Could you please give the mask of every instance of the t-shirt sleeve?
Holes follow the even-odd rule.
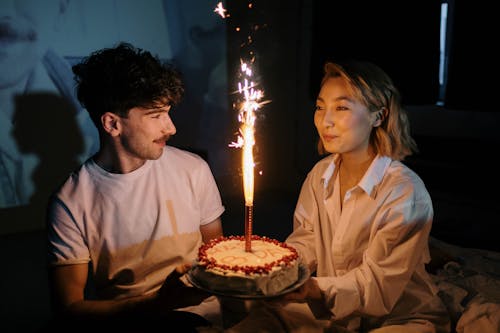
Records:
[[[87,263],[90,261],[90,255],[81,231],[78,227],[69,208],[65,205],[61,199],[57,197],[52,197],[49,203],[47,214],[47,230],[48,244],[47,253],[49,265],[61,265]]]
[[[194,192],[196,195],[200,211],[201,225],[206,225],[222,215],[225,209],[223,205],[218,187],[209,166],[205,161],[201,159],[201,162],[198,168],[196,183],[196,188]]]

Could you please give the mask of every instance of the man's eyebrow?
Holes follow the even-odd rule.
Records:
[[[160,108],[154,108],[146,109],[145,115],[153,114],[158,113],[168,113],[170,111],[170,107],[162,107]]]

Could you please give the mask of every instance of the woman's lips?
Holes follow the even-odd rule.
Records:
[[[335,139],[336,138],[338,137],[334,135],[324,135],[322,136],[324,141],[329,142]]]

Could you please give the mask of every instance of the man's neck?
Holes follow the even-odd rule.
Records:
[[[105,145],[94,155],[93,159],[100,167],[107,171],[111,173],[124,174],[132,172],[140,167],[145,164],[146,160],[131,157],[127,154],[121,153],[114,148]]]

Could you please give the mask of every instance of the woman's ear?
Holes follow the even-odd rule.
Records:
[[[115,114],[110,112],[105,112],[101,117],[101,122],[104,130],[112,136],[118,136],[120,133],[120,129],[119,118],[120,117]]]
[[[382,108],[375,112],[374,113],[374,120],[373,127],[377,127],[381,126],[387,115],[387,109],[384,107],[382,107]]]

